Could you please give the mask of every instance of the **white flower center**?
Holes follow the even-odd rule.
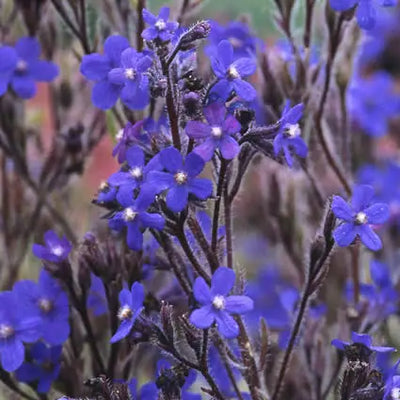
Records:
[[[394,400],[400,400],[400,389],[399,387],[395,387],[391,389],[391,398]]]
[[[116,135],[115,137],[117,141],[120,141],[123,137],[124,133],[124,129],[120,129]],[[126,72],[125,73],[126,75]]]
[[[128,305],[125,305],[119,309],[118,313],[118,317],[121,321],[124,320],[130,319],[133,315],[133,311],[132,310]]]
[[[137,214],[131,207],[129,207],[124,210],[123,217],[125,221],[129,222],[134,220]]]
[[[223,296],[219,295],[218,295],[216,296],[215,296],[212,303],[215,309],[216,308],[218,310],[223,310],[225,307],[225,298]]]
[[[288,137],[292,137],[293,138],[299,136],[300,136],[301,132],[299,125],[299,124],[295,123],[297,124],[286,124],[284,128],[285,133]]]
[[[103,191],[109,188],[109,186],[107,182],[106,181],[102,181],[99,187],[100,191]]]
[[[6,339],[13,335],[14,334],[14,330],[12,326],[5,324],[1,324],[0,327],[0,339]]]
[[[211,132],[213,137],[218,138],[220,138],[222,135],[222,131],[221,127],[215,126],[211,128]]]
[[[130,173],[133,177],[137,179],[141,177],[142,175],[142,169],[139,167],[135,167],[130,170]]]
[[[186,173],[181,171],[182,172],[177,172],[174,177],[177,184],[178,183],[180,185],[185,184],[187,180],[187,175]]]
[[[164,30],[166,27],[166,22],[164,20],[160,19],[156,21],[155,26],[158,30]]]
[[[62,255],[64,251],[62,247],[60,246],[56,246],[51,248],[51,252],[55,255],[59,257],[60,256]]]
[[[366,224],[368,220],[367,216],[364,212],[361,212],[357,213],[355,220],[356,220],[356,223],[361,224]]]
[[[40,298],[38,302],[39,308],[45,313],[46,313],[50,312],[53,307],[53,305],[52,301],[46,298]]]
[[[229,78],[234,79],[240,79],[240,75],[236,68],[232,64],[228,69],[228,74]]]
[[[25,60],[24,62],[24,60],[22,60],[22,59],[17,62],[16,68],[19,72],[23,72],[27,70],[28,65]]]
[[[128,79],[133,80],[135,78],[136,74],[135,70],[132,68],[128,68],[126,69],[125,70],[125,77]]]

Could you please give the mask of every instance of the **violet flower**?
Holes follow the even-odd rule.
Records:
[[[392,352],[396,349],[392,347],[374,346],[372,344],[372,337],[366,334],[361,334],[354,332],[352,332],[351,338],[353,343],[346,342],[339,339],[333,339],[331,342],[332,345],[338,349],[343,351],[346,347],[356,343],[361,344],[366,347],[370,350],[374,352],[384,353],[385,352]]]
[[[146,9],[143,9],[142,13],[144,21],[150,26],[145,29],[142,33],[142,36],[145,40],[150,41],[157,39],[159,39],[164,42],[169,40],[173,37],[173,33],[175,32],[179,25],[176,21],[168,21],[170,10],[168,7],[162,7],[159,12],[158,16],[156,16],[151,13]]]
[[[55,263],[59,263],[67,258],[72,248],[71,244],[65,236],[63,238],[59,238],[53,230],[48,230],[44,235],[45,246],[38,244],[33,244],[32,249],[33,254],[37,257],[44,260]]]

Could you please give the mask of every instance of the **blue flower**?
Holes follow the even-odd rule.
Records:
[[[32,382],[37,381],[37,387],[36,389],[38,393],[48,393],[52,383],[58,377],[60,370],[60,363],[59,361],[62,349],[62,346],[48,347],[43,342],[38,342],[33,344],[29,352],[30,356],[30,361],[23,364],[16,372],[16,378],[21,382]]]
[[[159,39],[164,42],[169,40],[173,37],[173,33],[175,32],[179,25],[176,21],[168,21],[170,10],[168,7],[162,7],[157,17],[151,13],[147,9],[143,9],[142,13],[144,21],[150,26],[142,32],[142,36],[145,40],[150,41],[157,39]]]
[[[172,146],[161,151],[159,155],[161,163],[168,172],[153,171],[149,172],[147,180],[149,188],[153,188],[154,192],[159,193],[167,190],[166,203],[169,209],[174,212],[180,212],[187,206],[189,193],[193,195],[200,200],[204,200],[211,196],[213,188],[210,180],[202,178],[196,178],[202,171],[204,167],[204,162],[202,158],[193,152],[187,155],[185,161],[177,149]]]
[[[350,85],[348,95],[348,106],[353,122],[364,132],[370,136],[377,137],[385,135],[389,129],[389,120],[397,115],[400,110],[400,96],[393,91],[394,81],[389,74],[382,71],[379,71],[365,78],[357,75],[354,76]],[[379,96],[375,95],[379,92]]]
[[[19,281],[14,286],[13,290],[19,299],[20,307],[24,307],[26,314],[41,318],[41,337],[48,343],[52,345],[62,344],[68,337],[70,332],[69,319],[69,308],[68,297],[61,288],[59,283],[53,278],[50,275],[46,270],[42,269],[39,278],[38,283],[28,280]]]
[[[352,331],[351,340],[352,338],[352,343],[347,342],[337,339],[333,339],[331,342],[332,345],[338,349],[343,351],[346,347],[356,343],[361,344],[368,348],[370,350],[374,352],[382,353],[387,352],[392,352],[396,349],[391,347],[373,346],[372,343],[372,337],[366,334],[360,334]]]
[[[186,132],[189,137],[196,140],[205,139],[203,143],[194,148],[194,152],[201,156],[204,161],[209,161],[212,157],[216,149],[219,149],[223,158],[229,160],[234,158],[239,152],[240,148],[238,143],[232,136],[240,131],[241,127],[238,121],[230,114],[226,115],[226,109],[224,105],[220,103],[214,103],[204,109],[204,114],[208,124],[198,121],[189,121],[186,126]]]
[[[356,185],[353,191],[353,195],[350,206],[341,196],[333,196],[332,210],[336,217],[344,221],[333,231],[333,236],[337,244],[342,247],[350,245],[358,235],[365,246],[371,250],[376,251],[382,249],[382,243],[380,239],[369,225],[374,224],[383,224],[389,217],[389,209],[387,205],[383,203],[377,203],[370,205],[374,192],[372,187],[367,185]]]
[[[92,91],[92,101],[95,106],[101,109],[105,110],[114,106],[121,92],[122,87],[121,85],[113,84],[109,79],[109,72],[113,69],[121,66],[121,55],[123,51],[129,47],[129,43],[127,39],[118,35],[108,36],[104,44],[104,54],[95,53],[83,56],[80,68],[81,73],[89,80],[96,82]]]
[[[128,289],[122,289],[119,295],[120,308],[118,312],[118,317],[121,322],[119,327],[117,331],[109,342],[114,343],[126,337],[131,331],[135,321],[141,313],[143,309],[144,293],[144,288],[140,283],[136,282],[132,284],[130,292]]]
[[[108,181],[112,186],[119,187],[115,198],[122,204],[132,202],[133,198],[134,190],[139,188],[145,180],[150,171],[163,169],[158,156],[158,154],[150,160],[145,167],[145,156],[143,150],[137,146],[133,146],[126,150],[126,163],[120,171],[113,174],[109,177]]]
[[[298,121],[302,118],[304,108],[304,104],[298,104],[291,108],[290,107],[290,102],[287,102],[283,111],[278,132],[274,140],[273,145],[275,154],[277,157],[283,150],[288,166],[293,167],[293,158],[291,152],[292,151],[298,156],[302,158],[306,157],[308,153],[308,149],[303,139],[300,137],[301,131]]]
[[[0,47],[0,97],[6,92],[8,84],[10,84],[15,93],[20,97],[24,99],[32,98],[36,93],[36,81],[43,82],[49,82],[55,79],[59,75],[59,70],[58,66],[51,62],[47,61],[39,60],[39,56],[41,51],[39,43],[36,38],[30,37],[25,37],[18,40],[14,48],[9,46],[4,46]]]
[[[138,52],[132,48],[126,48],[121,55],[121,66],[116,67],[109,71],[108,76],[110,83],[119,88],[122,102],[129,108],[135,110],[143,109],[149,102],[149,79],[145,72],[152,66],[152,59],[147,55]]]
[[[23,342],[31,343],[36,341],[40,338],[41,332],[41,320],[37,317],[25,312],[24,307],[21,307],[18,296],[14,292],[7,291],[0,293],[0,359],[2,368],[9,372],[14,371],[20,367],[24,360],[25,351]]]
[[[375,25],[376,21],[376,3],[378,3],[378,0],[330,0],[330,4],[332,8],[336,11],[345,11],[356,6],[357,6],[356,13],[357,22],[362,29],[368,30],[372,29]],[[389,7],[397,5],[397,0],[379,0],[380,5],[384,7]]]
[[[222,40],[218,45],[216,54],[210,56],[212,69],[219,81],[212,87],[212,92],[218,94],[222,100],[227,100],[233,90],[237,95],[247,101],[251,101],[255,99],[257,94],[253,86],[249,83],[243,80],[243,78],[250,76],[256,71],[256,61],[252,58],[240,58],[235,60],[233,50],[232,44],[226,40]]]
[[[137,385],[137,379],[133,378],[128,383],[129,390],[133,400],[157,400],[158,396],[158,390],[156,384],[153,382],[149,382],[141,386],[140,390],[138,390]]]
[[[360,294],[368,303],[368,307],[365,311],[365,305],[362,301],[358,306],[366,315],[367,321],[363,323],[369,323],[373,324],[381,321],[391,315],[396,313],[398,309],[397,303],[398,301],[398,293],[391,279],[390,271],[387,265],[376,260],[372,260],[370,263],[370,273],[373,284],[362,283],[360,286]],[[353,298],[353,284],[349,283],[346,288],[346,297],[350,302]]]
[[[106,294],[104,285],[102,280],[91,272],[91,284],[87,300],[87,308],[92,310],[95,316],[99,316],[104,314],[108,311]]]
[[[121,232],[125,226],[127,229],[127,243],[129,248],[135,251],[141,250],[143,245],[143,231],[147,228],[153,228],[161,231],[164,227],[165,221],[162,216],[156,213],[150,213],[146,212],[147,207],[149,206],[153,198],[148,195],[144,195],[140,198],[133,200],[132,195],[125,197],[120,197],[120,203],[123,208],[122,210],[115,213],[109,221],[110,228]]]
[[[59,238],[53,230],[48,230],[44,235],[45,246],[38,244],[33,244],[32,251],[35,256],[39,258],[50,262],[59,263],[67,258],[72,248],[72,246],[65,236],[63,238]]]
[[[109,184],[108,182],[104,181],[100,184],[99,189],[96,201],[97,204],[101,204],[112,203],[115,199],[116,201],[116,196],[118,188]]]
[[[218,330],[225,338],[233,338],[239,335],[239,326],[230,314],[243,314],[253,309],[253,300],[246,296],[235,296],[237,295],[227,296],[235,284],[235,272],[231,269],[224,267],[219,267],[213,275],[210,288],[202,277],[198,277],[194,284],[193,290],[196,301],[200,303],[201,307],[193,312],[190,316],[191,323],[198,328],[203,329],[209,328],[216,321]]]

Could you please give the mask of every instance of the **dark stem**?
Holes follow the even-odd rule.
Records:
[[[137,2],[137,6],[136,10],[137,14],[137,24],[136,37],[137,49],[139,52],[143,50],[144,45],[144,41],[141,35],[145,28],[145,24],[143,18],[142,12],[146,5],[146,0],[138,0]]]
[[[234,268],[233,261],[233,247],[232,226],[231,203],[228,192],[228,179],[225,180],[223,197],[224,199],[224,208],[225,230],[226,240],[227,262],[227,267],[232,269]]]
[[[219,217],[221,201],[223,189],[226,170],[227,166],[227,162],[223,159],[221,162],[217,186],[216,198],[214,208],[213,216],[212,231],[211,250],[215,255],[217,251],[218,230],[219,226]]]

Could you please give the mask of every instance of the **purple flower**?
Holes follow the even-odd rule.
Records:
[[[44,235],[45,246],[38,244],[33,244],[32,249],[33,254],[37,257],[44,260],[55,263],[59,263],[67,258],[72,248],[72,246],[65,236],[63,238],[59,238],[53,230],[48,230]]]
[[[232,44],[226,40],[222,40],[218,45],[216,54],[210,56],[212,69],[219,81],[212,87],[212,92],[217,93],[225,101],[230,95],[232,91],[235,91],[236,95],[247,101],[251,101],[255,99],[257,93],[253,86],[242,79],[253,74],[256,70],[256,64],[254,59],[250,58],[240,58],[236,60],[234,58]]]
[[[237,120],[230,114],[226,115],[226,109],[224,105],[220,103],[214,103],[204,109],[204,114],[208,124],[198,121],[189,121],[186,126],[186,132],[189,137],[193,139],[205,139],[203,143],[197,146],[193,151],[201,156],[204,161],[209,161],[212,157],[216,149],[220,150],[223,158],[228,160],[232,159],[238,154],[240,149],[239,145],[232,135],[240,131],[241,126]]]
[[[111,84],[120,88],[121,92],[121,99],[124,104],[131,109],[136,110],[143,109],[149,102],[149,79],[145,72],[149,69],[152,64],[152,59],[148,56],[138,52],[132,48],[126,48],[121,55],[121,65],[112,69],[108,74],[108,78]]]
[[[87,301],[87,308],[92,310],[95,316],[99,316],[104,314],[108,311],[106,294],[104,285],[102,280],[91,272],[91,284]]]
[[[129,248],[135,251],[141,250],[143,245],[143,235],[142,231],[148,228],[153,228],[159,230],[163,230],[165,223],[165,221],[161,215],[154,213],[149,213],[145,211],[153,199],[145,195],[133,201],[132,196],[122,197],[120,199],[120,203],[123,208],[121,211],[117,211],[109,221],[110,228],[121,232],[125,226],[127,229],[127,243]]]
[[[145,121],[141,120],[133,124],[128,122],[123,129],[119,130],[121,131],[116,135],[117,143],[112,152],[113,157],[118,156],[117,158],[119,163],[123,163],[126,159],[126,152],[129,147],[134,143],[135,139],[139,138],[141,132]]]
[[[117,331],[109,342],[114,343],[126,337],[131,331],[135,321],[142,311],[144,307],[143,308],[144,294],[144,288],[140,283],[136,282],[132,286],[130,291],[127,289],[122,289],[119,295],[120,308],[118,312],[118,317],[121,322],[119,327]]]
[[[62,349],[62,346],[49,347],[41,342],[36,342],[31,348],[29,352],[31,360],[30,362],[25,362],[16,372],[16,378],[21,382],[32,382],[37,381],[37,393],[48,393],[52,383],[58,376],[60,371],[60,365],[59,361]]]
[[[332,340],[331,344],[338,349],[343,351],[348,346],[352,344],[358,343],[363,345],[373,352],[377,352],[381,353],[386,352],[391,352],[395,351],[395,348],[389,347],[376,346],[372,346],[372,337],[366,334],[360,334],[352,331],[351,340],[352,338],[352,343],[347,342],[337,339]]]
[[[235,280],[235,272],[225,267],[220,267],[215,272],[212,279],[210,288],[202,277],[198,277],[194,284],[193,290],[195,299],[200,303],[202,307],[192,312],[190,319],[191,323],[198,328],[203,329],[208,328],[216,321],[219,332],[226,338],[235,338],[239,333],[239,328],[236,322],[230,314],[243,314],[253,309],[253,300],[246,296],[227,296],[233,287]]]
[[[160,161],[162,165],[168,172],[153,171],[149,172],[147,180],[149,192],[160,193],[167,190],[166,203],[169,209],[174,212],[180,212],[187,206],[189,193],[193,195],[200,200],[204,200],[211,196],[213,188],[211,180],[201,178],[196,178],[202,171],[204,167],[204,162],[202,158],[193,152],[187,155],[184,161],[178,149],[170,147],[163,150],[159,153]]]
[[[129,390],[133,400],[157,400],[158,396],[158,390],[156,384],[153,382],[149,382],[141,386],[140,390],[138,390],[137,385],[137,380],[133,377],[129,382],[128,384]]]
[[[283,111],[279,129],[273,143],[275,155],[277,156],[283,151],[288,165],[292,168],[293,164],[292,150],[297,156],[304,158],[307,156],[308,150],[307,146],[302,138],[300,137],[301,131],[298,121],[302,118],[304,106],[303,104],[298,104],[291,108],[290,107],[290,102],[287,102]]]
[[[376,251],[382,248],[382,243],[380,239],[369,225],[374,224],[383,224],[389,217],[389,209],[387,205],[383,203],[377,203],[370,205],[374,192],[372,187],[367,185],[358,185],[354,187],[352,200],[350,206],[341,196],[333,196],[332,210],[336,217],[345,221],[337,227],[333,233],[333,236],[338,245],[342,247],[350,245],[358,235],[365,246],[371,250]]]
[[[15,292],[19,299],[20,306],[24,308],[27,315],[31,315],[40,318],[41,322],[41,336],[48,344],[55,345],[61,344],[66,341],[70,333],[69,318],[69,309],[68,298],[64,291],[61,289],[60,285],[46,270],[42,269],[39,278],[38,283],[28,280],[19,281],[14,285],[13,292]]]
[[[113,69],[121,66],[121,55],[123,51],[129,47],[129,43],[127,39],[118,35],[114,35],[108,37],[104,43],[104,54],[95,53],[83,56],[80,68],[81,73],[89,80],[96,82],[92,91],[92,101],[95,106],[101,109],[105,110],[114,106],[121,92],[122,85],[113,84],[109,79],[108,74]]]
[[[376,21],[376,3],[379,1],[377,0],[330,0],[330,4],[332,8],[336,11],[345,11],[353,7],[357,6],[356,15],[357,21],[359,25],[362,29],[368,30],[372,29],[375,25]],[[397,0],[379,0],[381,6],[385,7],[389,7],[397,5]]]
[[[153,170],[159,170],[163,168],[157,155],[150,160],[145,167],[145,156],[143,150],[137,146],[133,146],[126,150],[126,166],[120,171],[113,174],[109,177],[108,182],[113,186],[117,186],[119,187],[116,198],[121,205],[133,200],[133,196],[134,190],[140,187],[144,181],[148,173]]]
[[[0,292],[0,359],[2,368],[7,371],[14,371],[20,367],[24,360],[25,349],[22,342],[26,342],[31,343],[37,341],[40,337],[41,332],[40,328],[41,320],[37,317],[26,313],[24,307],[21,307],[16,293],[10,291]]]
[[[399,367],[400,361],[399,359],[392,368],[390,368],[385,384],[383,400],[394,400],[400,398],[400,375],[397,375],[398,365]]]
[[[96,203],[100,204],[109,203],[113,202],[116,198],[116,196],[118,188],[109,184],[108,182],[104,181],[100,184],[99,189],[99,191],[98,191]]]
[[[142,13],[144,21],[150,26],[142,32],[142,36],[145,40],[149,41],[154,40],[158,38],[162,41],[168,41],[173,37],[173,33],[175,32],[179,25],[176,21],[168,21],[170,10],[168,7],[162,7],[157,17],[151,13],[147,9],[143,9]]]
[[[47,61],[39,60],[39,56],[41,51],[40,45],[36,38],[30,37],[25,37],[18,40],[14,48],[9,46],[4,46],[0,47],[0,96],[6,92],[8,84],[10,84],[15,93],[20,97],[24,99],[32,98],[36,93],[36,81],[43,82],[49,82],[55,79],[59,75],[59,70],[58,66],[51,62]]]

